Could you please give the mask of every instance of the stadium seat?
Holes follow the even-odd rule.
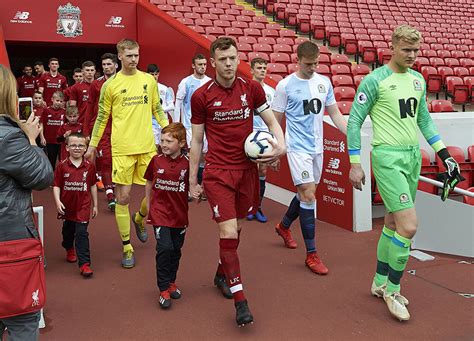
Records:
[[[289,74],[296,72],[298,68],[298,64],[294,63],[292,63],[288,65],[287,68]]]
[[[349,59],[347,55],[341,54],[333,54],[330,56],[331,64],[346,65],[350,68],[352,64],[349,61]]]
[[[281,63],[286,65],[291,63],[290,55],[289,55],[286,53],[271,53],[270,56],[270,62],[273,63]]]
[[[471,162],[474,162],[474,145],[470,145],[469,147],[468,145],[467,152],[467,160]]]
[[[269,29],[263,29],[262,31],[262,35],[266,37],[275,37],[275,38],[279,36],[278,32],[277,30]]]
[[[342,86],[348,86],[353,87],[355,88],[354,84],[353,79],[351,76],[345,75],[333,75],[331,78],[333,86],[333,87]]]
[[[258,37],[257,40],[258,43],[261,44],[275,45],[276,43],[276,42],[275,38],[271,37]]]
[[[465,76],[464,79],[464,84],[468,87],[469,95],[471,99],[471,102],[474,102],[474,92],[473,94],[474,88],[474,76]]]
[[[291,54],[292,52],[292,47],[290,45],[282,44],[274,44],[273,47],[273,51],[275,52],[286,53]]]
[[[248,23],[239,21],[235,20],[237,21],[232,21],[231,24],[232,27],[239,28],[243,30],[244,29],[249,27]]]
[[[331,72],[329,66],[324,64],[318,64],[316,68],[316,73],[323,75],[329,78],[331,77]]]
[[[423,66],[421,69],[421,73],[426,82],[427,90],[427,92],[431,93],[435,93],[437,94],[441,91],[442,85],[442,76],[438,74],[438,73],[437,69],[431,66]]]
[[[270,61],[268,54],[263,52],[250,52],[247,54],[248,60],[251,60],[258,57],[262,58],[268,62]]]
[[[452,98],[452,102],[455,104],[461,104],[463,105],[467,103],[469,98],[469,90],[467,85],[465,85],[462,78],[454,76],[448,76],[446,79],[447,96]]]
[[[463,202],[469,205],[474,206],[474,198],[466,195],[464,195],[463,198]],[[474,193],[474,187],[470,187],[466,190],[472,193]]]
[[[363,79],[366,75],[355,75],[354,77],[353,75],[354,84],[356,89],[357,89]]]
[[[340,111],[343,115],[348,115],[350,112],[352,104],[352,101],[339,101],[341,102],[337,102],[338,107]]]
[[[246,53],[244,52],[239,51],[238,54],[240,62],[241,61],[246,61],[244,62],[248,61],[248,58]]]
[[[221,27],[214,27],[210,26],[212,27],[206,27],[205,30],[206,35],[210,35],[219,36],[226,34],[225,33],[224,29]]]
[[[218,20],[218,15],[212,13],[208,13],[206,14],[202,14],[202,19],[211,20],[211,21]]]
[[[282,76],[282,77],[287,75],[288,74],[286,65],[281,63],[268,63],[267,66],[267,72],[270,74],[277,74]]]
[[[415,62],[414,67],[415,70],[421,73],[421,68],[424,66],[430,66],[430,63],[428,58],[424,57],[418,57]]]
[[[352,75],[354,76],[359,75],[366,75],[370,73],[370,69],[367,65],[363,64],[355,64],[351,66]]]
[[[296,37],[296,35],[294,31],[286,29],[281,29],[279,32],[279,36],[282,37],[294,37],[292,38]]]
[[[248,27],[251,28],[253,28],[261,30],[265,29],[265,25],[264,23],[256,22],[250,22],[249,24],[248,22]]]
[[[178,22],[179,21],[185,25],[188,26],[194,26],[194,20],[190,18],[182,17],[184,18],[178,18]]]
[[[355,89],[352,87],[347,87],[344,86],[340,87],[334,87],[334,94],[336,101],[341,101],[348,100],[352,101],[354,99],[355,93]]]
[[[442,79],[443,86],[447,87],[446,86],[446,78],[449,76],[453,76],[454,74],[454,72],[452,68],[448,66],[439,66],[437,69],[438,72]]]
[[[295,44],[297,44],[296,41],[291,38],[283,37],[277,37],[276,40],[276,44],[280,44],[284,45],[293,46]]]
[[[248,29],[244,29],[244,35],[247,36],[259,37],[262,36],[260,30],[252,28],[246,28]]]
[[[241,52],[247,53],[248,52],[253,52],[252,45],[247,43],[242,43],[238,42],[237,45],[238,51]]]
[[[259,52],[272,53],[273,51],[272,47],[268,44],[260,44],[258,43],[253,45],[253,49],[255,52]]]
[[[430,157],[427,151],[423,149],[420,149],[421,154],[422,158],[422,163],[420,173],[419,174],[432,179],[436,179],[439,171],[437,165],[432,165],[431,162]],[[418,186],[418,190],[419,190],[433,194],[437,194],[438,190],[436,186],[430,184],[419,180]]]
[[[461,58],[459,59],[460,65],[461,66],[466,67],[470,67],[474,66],[474,60],[469,58]]]
[[[469,76],[469,71],[468,69],[464,67],[460,67],[458,66],[453,68],[454,74],[455,76],[463,78],[466,76]]]
[[[446,65],[452,68],[458,66],[460,66],[459,60],[456,58],[444,58],[445,64]]]
[[[319,57],[318,63],[321,64],[327,65],[329,66],[331,65],[330,56],[326,54],[320,54]]]
[[[251,45],[256,44],[258,43],[257,38],[252,36],[241,36],[237,38],[237,39],[239,43],[246,43]]]
[[[280,81],[283,79],[283,76],[278,74],[268,74],[267,77],[274,80],[274,81],[278,83]]]
[[[390,61],[392,53],[390,49],[388,48],[378,48],[377,51],[377,62],[380,66],[381,65],[388,63]]]
[[[461,170],[461,174],[466,180],[458,184],[458,188],[466,189],[470,187],[472,183],[474,168],[474,163],[470,162],[466,162],[464,152],[461,147],[455,146],[445,146],[450,154],[456,161],[460,166]],[[446,171],[440,158],[436,154],[436,162],[441,172]]]
[[[232,27],[229,27],[225,28],[225,35],[228,36],[234,37],[238,37],[243,35],[243,30],[240,28]],[[240,52],[240,47],[239,50]]]
[[[431,112],[453,112],[455,111],[452,105],[451,101],[447,100],[434,100],[430,102],[431,106]]]
[[[352,73],[350,67],[346,65],[342,64],[332,64],[334,65],[330,65],[331,74],[334,75],[348,75],[352,76]]]

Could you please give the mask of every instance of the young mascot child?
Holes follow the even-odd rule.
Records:
[[[43,114],[42,112],[41,122],[43,126],[43,133],[45,140],[48,157],[54,170],[59,155],[60,149],[60,144],[56,141],[58,131],[64,120],[65,111],[64,106],[64,96],[62,92],[58,91],[53,94],[52,99],[52,105],[44,109]]]
[[[40,146],[45,147],[46,145],[46,141],[44,135],[42,124],[41,120],[43,112],[45,108],[45,104],[44,102],[42,93],[38,91],[35,91],[33,95],[33,111],[34,115],[40,118],[40,124],[41,128],[39,138],[38,136],[37,144]]]
[[[66,149],[69,153],[69,157],[59,163],[55,171],[53,193],[58,213],[58,217],[64,219],[62,230],[63,240],[62,245],[66,250],[67,254],[66,258],[68,262],[75,262],[79,259],[80,274],[85,277],[89,277],[94,273],[90,267],[91,262],[90,258],[89,241],[87,228],[91,214],[91,197],[92,199],[92,219],[96,216],[98,212],[97,200],[96,173],[95,166],[83,157],[87,148],[86,139],[81,133],[71,133],[66,139]]]
[[[144,176],[147,181],[146,186],[146,196],[149,208],[148,222],[153,225],[156,239],[156,262],[157,284],[160,291],[159,304],[161,308],[166,309],[171,306],[171,298],[178,300],[181,296],[181,292],[177,287],[175,283],[181,255],[181,249],[184,243],[188,222],[189,159],[183,151],[186,145],[186,131],[182,123],[171,123],[161,131],[161,154],[154,156],[150,162]]]
[[[83,127],[82,123],[79,122],[79,114],[77,106],[68,106],[66,110],[66,122],[58,129],[57,138],[57,142],[61,144],[60,155],[60,161],[62,161],[68,157],[68,153],[66,150],[66,138],[72,133],[82,133]]]

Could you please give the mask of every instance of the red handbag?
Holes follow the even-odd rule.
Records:
[[[43,248],[40,240],[33,238],[22,239],[0,242],[0,318],[4,318],[34,312],[39,310],[44,306],[46,298],[45,283],[45,275],[43,253]]]

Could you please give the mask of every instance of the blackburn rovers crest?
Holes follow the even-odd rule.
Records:
[[[58,7],[57,33],[69,38],[74,38],[83,34],[82,22],[80,18],[81,11],[78,6],[73,6],[69,1],[66,5]]]

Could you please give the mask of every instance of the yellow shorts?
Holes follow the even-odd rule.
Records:
[[[130,155],[126,155],[112,156],[112,181],[117,184],[128,185],[134,184],[145,185],[147,181],[144,179],[144,175],[149,163],[153,157],[156,153],[155,151],[147,153]]]

